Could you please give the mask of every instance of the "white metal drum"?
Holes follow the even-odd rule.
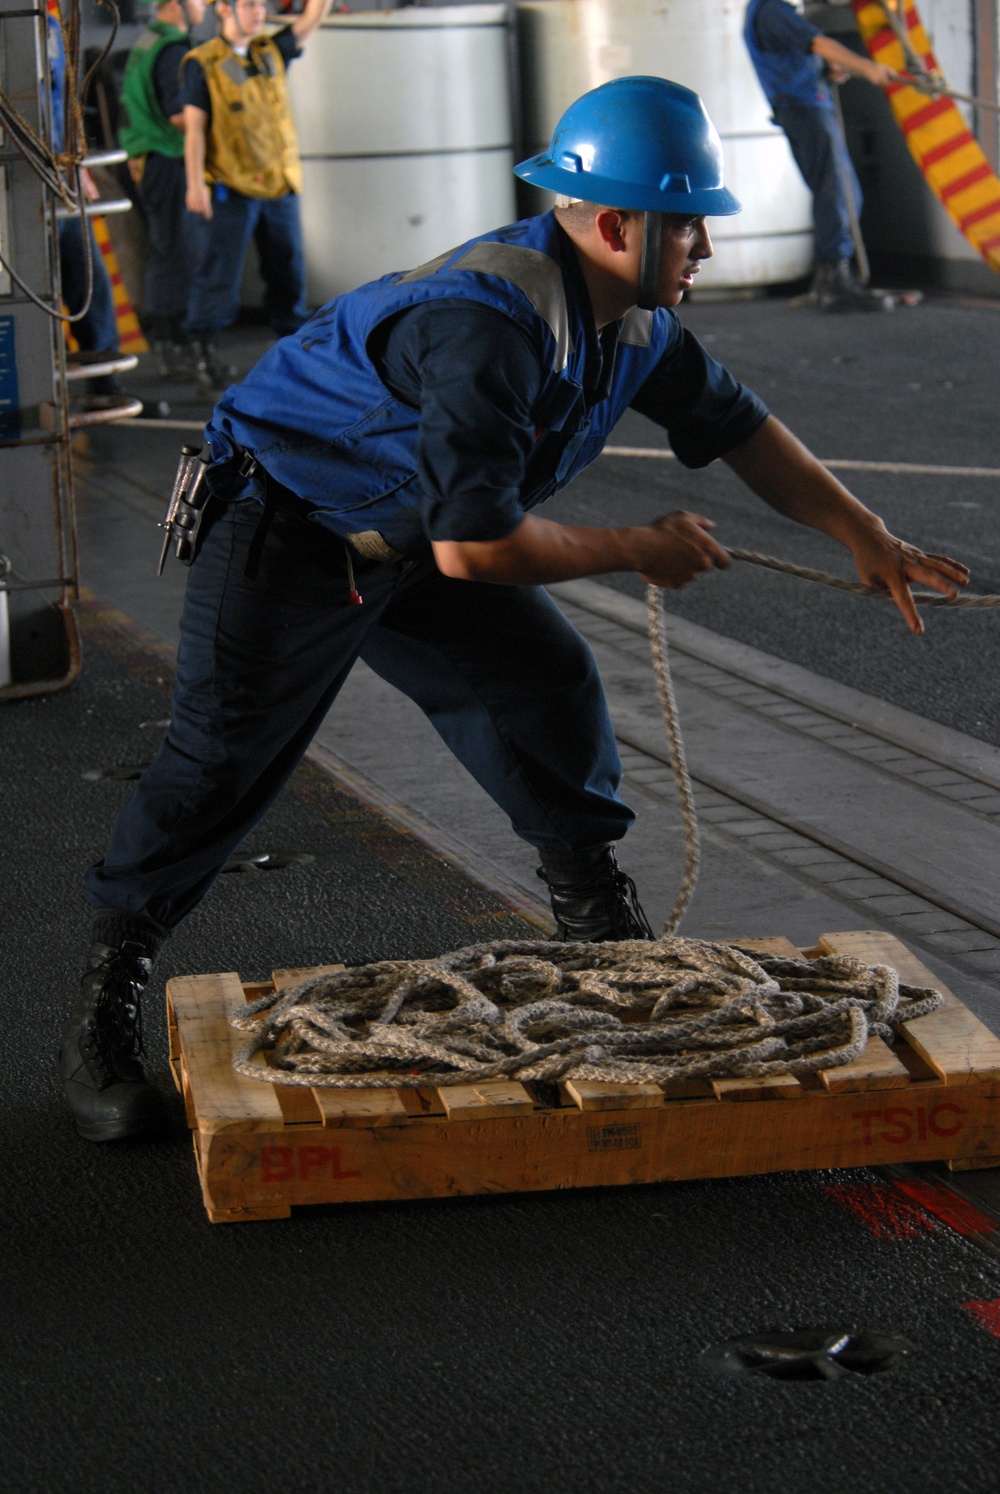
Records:
[[[543,149],[560,114],[579,95],[615,77],[642,74],[669,78],[698,91],[721,135],[725,152],[726,184],[744,204],[741,215],[710,221],[717,256],[702,268],[698,288],[755,286],[792,280],[808,272],[812,257],[811,199],[795,165],[783,133],[771,123],[769,107],[755,75],[742,36],[745,0],[528,0],[517,5],[525,155]]]
[[[507,18],[504,4],[487,4],[365,12],[329,17],[290,72],[290,91],[303,156],[304,176],[302,208],[309,301],[314,305],[389,271],[411,268],[470,237],[510,221],[515,216]]]

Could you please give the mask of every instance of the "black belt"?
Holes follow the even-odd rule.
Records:
[[[262,510],[248,551],[244,569],[245,578],[251,580],[256,579],[264,543],[278,506],[279,494],[279,485],[272,480],[266,470],[251,452],[243,449],[238,471],[240,478],[247,479],[256,476],[261,480],[264,496]]]

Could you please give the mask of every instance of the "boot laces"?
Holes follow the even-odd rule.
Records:
[[[640,904],[634,880],[613,863],[611,879],[615,894],[607,900],[608,912],[616,935],[620,938],[655,939],[655,935]]]
[[[537,875],[556,892],[583,900],[599,898],[611,929],[611,937],[619,940],[626,939],[655,940],[656,936],[640,904],[634,880],[619,867],[614,851],[609,849],[605,860],[598,862],[587,877],[570,881],[547,872],[544,867],[538,869]]]
[[[140,998],[149,978],[152,963],[139,947],[125,944],[100,963],[91,973],[103,977],[95,1005],[93,1022],[88,1024],[87,1049],[90,1056],[111,1072],[120,1063],[145,1057]]]

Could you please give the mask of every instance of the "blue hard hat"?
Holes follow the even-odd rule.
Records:
[[[741,204],[725,186],[721,140],[698,95],[682,85],[654,76],[617,78],[583,95],[566,110],[556,126],[549,149],[515,166],[515,174],[530,184],[570,197],[631,210],[728,217],[741,211]]]

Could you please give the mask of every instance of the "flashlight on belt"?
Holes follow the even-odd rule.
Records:
[[[160,526],[165,532],[157,572],[157,576],[162,574],[170,545],[174,544],[176,557],[188,566],[195,558],[198,537],[210,493],[206,479],[208,463],[200,447],[185,445],[182,450],[165,517]]]

